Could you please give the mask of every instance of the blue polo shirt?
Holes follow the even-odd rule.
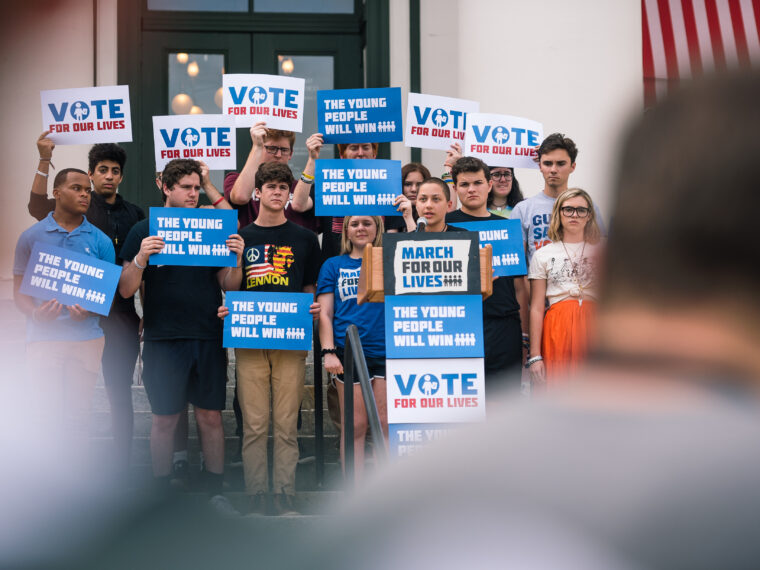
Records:
[[[35,242],[40,242],[94,257],[111,263],[115,263],[115,253],[110,239],[100,230],[94,226],[84,217],[81,225],[70,232],[58,225],[51,212],[46,217],[23,232],[19,238],[16,247],[13,271],[14,275],[24,275]],[[68,312],[64,307],[59,318],[52,322],[38,323],[27,317],[27,342],[50,341],[82,341],[102,337],[103,332],[99,324],[99,316],[91,316],[82,321],[71,320]],[[39,306],[45,301],[35,299],[35,304]]]

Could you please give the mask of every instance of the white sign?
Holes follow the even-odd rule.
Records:
[[[128,86],[107,86],[40,91],[43,130],[50,131],[49,138],[58,145],[124,142],[132,141],[132,128]]]
[[[479,112],[479,102],[439,96],[409,93],[408,98],[405,137],[405,146],[443,150],[449,150],[450,145],[456,142],[461,144],[464,140],[467,114]]]
[[[452,358],[448,359],[390,359],[386,361],[386,377],[388,420],[389,424],[406,423],[457,423],[483,421],[485,417],[484,362],[482,358]]]
[[[536,156],[535,147],[541,144],[543,137],[543,127],[541,123],[527,119],[506,115],[473,113],[468,115],[467,125],[463,151],[463,155],[475,157],[480,159],[490,166],[496,166],[526,168],[538,168],[538,164],[533,160]]]
[[[397,242],[393,264],[395,276],[395,295],[450,292],[468,292],[468,277],[470,241],[464,240],[434,240],[421,241],[411,240]]]
[[[189,158],[205,162],[210,170],[236,169],[236,140],[234,119],[220,114],[188,115],[153,116],[153,127],[156,169],[161,172],[169,161],[178,158]]]
[[[268,128],[298,132],[302,132],[305,84],[304,78],[258,74],[224,74],[223,79],[223,114],[235,116],[236,127],[250,127],[258,121],[265,121]]]

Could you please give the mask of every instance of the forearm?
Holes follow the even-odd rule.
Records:
[[[233,204],[240,205],[246,205],[252,198],[255,185],[255,175],[262,161],[261,149],[254,146],[249,154],[245,164],[234,184],[230,192],[230,199]]]
[[[131,262],[124,262],[122,273],[119,282],[119,292],[124,298],[128,298],[134,295],[141,285],[143,276],[143,270],[135,265],[134,260]],[[147,265],[147,258],[144,262],[137,258],[141,255],[139,254],[134,258],[142,265]]]
[[[219,209],[232,209],[232,207],[229,203],[213,184],[209,181],[204,187],[206,194],[214,208]]]
[[[14,275],[14,285],[13,296],[16,307],[25,315],[31,317],[36,307],[36,305],[33,298],[24,294],[20,293],[20,286],[24,276],[18,275]]]
[[[50,164],[50,160],[40,158],[37,168],[37,172],[35,172],[31,189],[31,192],[43,196],[47,197],[47,188],[48,176],[43,175],[49,175]]]
[[[523,334],[529,333],[530,329],[530,304],[529,283],[527,277],[515,277],[515,284],[516,296],[520,307],[520,311],[521,326]]]
[[[239,290],[242,282],[242,268],[238,267],[233,268],[227,268],[227,270],[223,272],[223,276],[220,283],[223,290],[228,291],[235,291]]]
[[[541,344],[544,316],[544,308],[543,304],[537,307],[538,303],[532,303],[530,310],[530,356],[541,356]]]
[[[294,190],[291,205],[291,207],[294,211],[302,213],[307,211],[314,207],[313,201],[310,195],[313,184],[309,184],[299,179]],[[315,172],[315,160],[311,157],[309,157],[302,173],[308,177],[313,177]]]

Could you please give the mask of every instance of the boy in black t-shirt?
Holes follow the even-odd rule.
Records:
[[[149,220],[143,220],[135,225],[129,233],[120,254],[124,267],[119,283],[119,289],[124,298],[133,295],[144,281],[145,287],[143,302],[144,320],[143,379],[152,410],[151,449],[154,476],[161,485],[168,487],[172,471],[173,437],[180,415],[188,401],[193,404],[204,456],[206,485],[210,495],[218,495],[222,490],[224,461],[224,436],[221,417],[226,398],[226,352],[222,345],[222,325],[215,314],[222,298],[222,290],[236,290],[240,284],[243,241],[238,234],[231,235],[225,244],[238,257],[237,268],[172,266],[148,264],[149,256],[163,251],[164,242],[161,237],[149,235]],[[196,208],[201,187],[201,168],[196,160],[178,159],[168,163],[162,174],[162,193],[166,207]]]
[[[267,451],[271,393],[274,445],[273,472],[274,506],[276,514],[294,514],[293,497],[295,493],[295,473],[299,454],[297,436],[298,411],[303,395],[306,351],[267,349],[240,349],[236,350],[238,397],[243,415],[243,445],[242,454],[247,494],[251,497],[251,511],[260,515],[266,512],[266,495],[269,489]],[[286,219],[284,212],[293,178],[288,165],[268,162],[262,164],[256,174],[255,192],[259,202],[259,212],[256,221],[239,231],[245,243],[241,290],[265,292],[300,292],[315,293],[321,258],[319,244],[314,233]],[[219,307],[219,317],[229,314],[225,307]],[[318,314],[319,305],[314,302],[311,313]]]
[[[519,382],[519,368],[523,361],[521,328],[520,324],[521,308],[517,300],[515,289],[524,286],[524,280],[520,278],[515,279],[502,277],[495,280],[493,284],[493,294],[483,302],[483,312],[485,367],[486,380],[504,372],[516,372],[515,379]],[[483,161],[473,157],[462,157],[452,166],[451,173],[461,208],[446,215],[446,223],[469,222],[478,222],[504,219],[487,211],[487,198],[492,185],[489,168]]]

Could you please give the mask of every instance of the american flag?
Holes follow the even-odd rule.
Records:
[[[707,72],[739,68],[760,67],[760,0],[642,0],[644,93],[646,106],[650,106],[678,85],[681,80],[699,76]]]
[[[246,253],[250,263],[246,270],[246,274],[249,278],[273,273],[279,275],[286,275],[289,267],[294,262],[294,257],[291,246],[278,246],[268,244],[251,247]]]

